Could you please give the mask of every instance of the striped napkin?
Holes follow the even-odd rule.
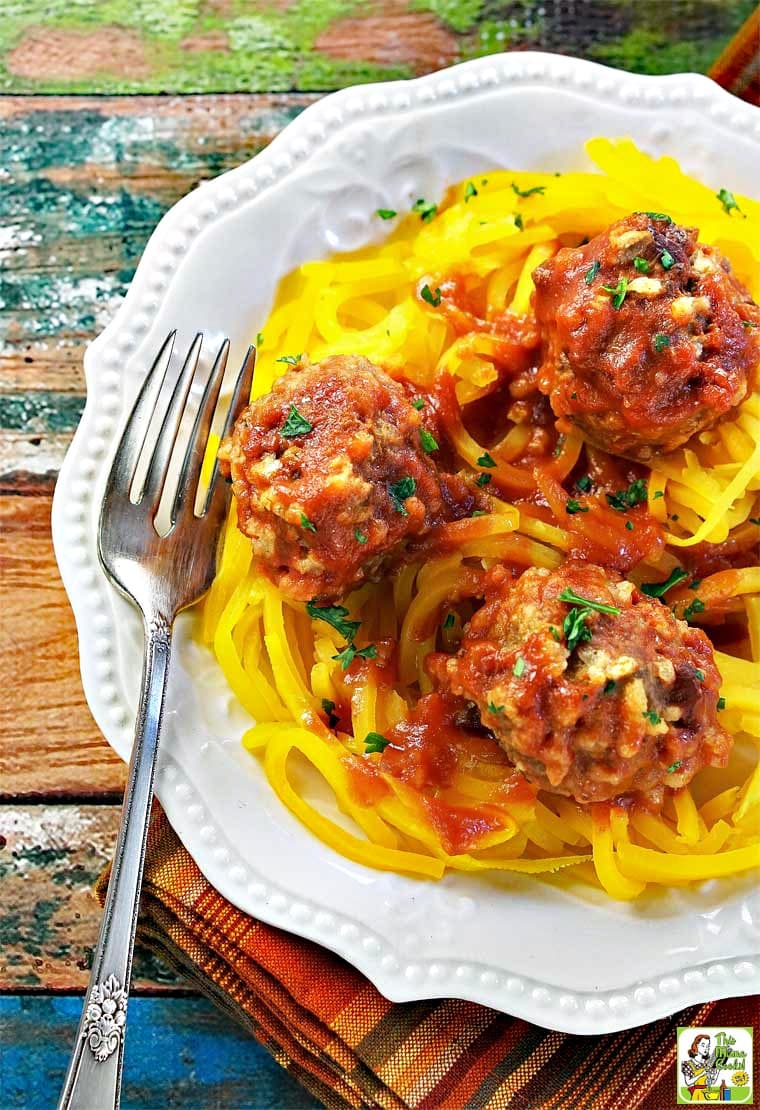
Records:
[[[429,1110],[661,1110],[675,1105],[676,1027],[700,1025],[746,1026],[758,1024],[760,1000],[748,998],[698,1006],[638,1029],[601,1037],[575,1036],[549,1031],[469,1002],[442,1000],[391,1004],[357,970],[321,947],[268,926],[238,911],[208,884],[156,805],[150,830],[138,940],[195,985],[252,1034],[329,1109],[366,1108]],[[760,104],[760,7],[709,71],[712,78],[751,103]],[[108,872],[98,882],[98,895],[104,899]]]

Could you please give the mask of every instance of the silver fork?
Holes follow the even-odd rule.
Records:
[[[159,432],[140,490],[134,490],[136,472],[153,415],[160,419],[159,403],[175,340],[175,332],[166,339],[142,386],[119,443],[106,486],[99,520],[98,550],[101,563],[110,580],[139,608],[144,618],[145,648],[141,690],[124,803],[102,922],[76,1042],[58,1107],[103,1110],[119,1105],[129,982],[155,770],[169,667],[173,622],[178,612],[198,600],[209,587],[215,573],[217,541],[226,509],[227,491],[214,466],[210,487],[197,517],[195,511],[201,469],[227,363],[230,342],[224,341],[208,374],[174,491],[164,488],[200,355],[203,335],[195,336],[164,410]],[[255,354],[250,348],[235,383],[223,431],[226,435],[250,391]],[[171,497],[170,532],[159,536],[154,523],[164,492]]]

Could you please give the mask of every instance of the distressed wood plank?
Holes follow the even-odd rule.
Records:
[[[250,1036],[204,998],[131,997],[130,1001],[121,1107],[125,1110],[144,1110],[156,1107],[216,1108],[220,1110],[317,1110],[319,1104]],[[0,1036],[4,1047],[0,1057],[0,1087],[4,1109],[42,1110],[53,1105],[63,1079],[82,1004],[79,997],[6,996],[0,997]]]
[[[177,0],[157,6],[113,0],[101,5],[52,6],[44,0],[27,0],[10,8],[0,29],[0,82],[12,92],[228,92],[242,89],[325,91],[356,82],[410,76],[465,58],[527,45],[589,57],[649,73],[706,68],[753,8],[753,0],[668,0],[642,0],[638,3],[612,3],[608,0],[585,0],[581,6],[562,0],[296,0],[242,5],[216,0]]]
[[[92,948],[97,938],[101,910],[91,890],[96,878],[111,857],[116,839],[120,813],[119,805],[46,805],[22,806],[0,804],[0,992],[26,989],[64,991],[84,990],[87,985]],[[139,951],[135,962],[134,986],[159,990],[184,989],[184,984],[155,957]]]
[[[123,787],[126,770],[101,737],[87,709],[81,687],[75,625],[56,567],[50,535],[50,500],[49,496],[0,496],[0,622],[2,629],[0,703],[0,788],[5,796],[19,797],[52,794],[60,796],[114,797]]]

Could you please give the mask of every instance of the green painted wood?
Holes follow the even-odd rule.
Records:
[[[133,996],[129,1004],[122,1100],[122,1110],[149,1110],[170,1107],[198,1110],[310,1110],[320,1105],[251,1037],[201,997],[150,998]],[[4,1110],[46,1110],[56,1102],[82,1005],[81,996],[63,997],[10,995],[0,998],[0,1101]]]
[[[0,87],[9,92],[89,92],[324,91],[362,81],[405,77],[435,69],[452,62],[509,48],[530,46],[585,56],[644,72],[672,72],[685,69],[704,70],[754,7],[753,0],[584,0],[584,4],[569,4],[564,0],[292,0],[156,0],[147,4],[128,0],[5,0],[0,28]]]

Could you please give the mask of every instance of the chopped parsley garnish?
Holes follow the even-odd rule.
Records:
[[[414,408],[419,411],[423,409],[425,404],[425,399],[421,397],[416,397],[411,403]]]
[[[645,479],[640,478],[633,481],[626,490],[606,494],[607,501],[611,508],[621,512],[625,511],[647,501],[647,485]]]
[[[558,599],[573,607],[563,620],[563,630],[568,650],[572,651],[579,643],[591,640],[592,632],[586,623],[587,617],[594,611],[611,615],[620,615],[620,608],[588,599],[578,594],[571,588],[566,588],[562,593],[558,595]]]
[[[513,675],[519,679],[525,673],[526,662],[523,656],[518,656],[513,667]]]
[[[394,210],[382,208],[376,210],[377,216],[383,220],[389,220],[394,218],[397,216],[397,212]]]
[[[438,208],[436,204],[427,202],[422,198],[418,198],[412,206],[412,211],[419,214],[422,221],[427,222],[431,221],[436,215]]]
[[[651,268],[649,262],[645,259],[639,256],[636,256],[633,261],[633,265],[638,272],[645,274],[649,273]]]
[[[566,503],[565,508],[566,514],[573,515],[579,513],[589,512],[589,507],[584,505],[577,499],[570,498]]]
[[[658,583],[643,583],[640,588],[643,593],[652,598],[661,598],[671,589],[685,579],[689,577],[689,573],[681,567],[677,567],[671,573],[665,581]]]
[[[354,536],[356,540],[359,544],[364,545],[368,542],[368,538],[367,534],[363,532],[359,529],[355,528],[354,532]]]
[[[335,712],[335,703],[328,699],[322,699],[321,703],[323,711],[328,715],[328,726],[333,730],[339,722],[339,717]]]
[[[612,295],[612,305],[613,309],[618,310],[622,307],[626,297],[629,283],[627,278],[621,277],[618,282],[617,286],[602,285],[602,289]]]
[[[682,765],[682,760],[677,760],[666,768],[666,774],[672,774],[679,770]]]
[[[653,338],[653,347],[658,353],[670,347],[670,338],[667,334],[661,333],[656,333]]]
[[[440,288],[436,288],[435,292],[431,291],[429,285],[425,284],[422,288],[420,294],[424,301],[434,307],[438,307],[441,302],[441,292]]]
[[[732,192],[722,187],[716,195],[717,198],[720,202],[726,214],[729,214],[734,209],[741,211],[740,207],[737,202]]]
[[[472,181],[468,181],[465,187],[464,194],[464,198],[465,202],[468,202],[470,198],[474,197],[478,195],[478,191]]]
[[[605,682],[602,693],[605,695],[608,695],[615,691],[617,687],[617,684],[615,680],[609,679]]]
[[[332,627],[349,642],[353,641],[362,622],[344,619],[349,616],[349,610],[343,606],[320,606],[311,601],[306,603],[306,610],[311,619],[323,621]]]
[[[695,670],[695,677],[701,682],[705,682],[705,674],[701,669],[697,668]]]
[[[753,524],[757,526],[760,526],[760,517],[751,517],[749,518],[748,519],[749,523]]]
[[[702,579],[694,579],[688,586],[689,589],[694,590],[698,589],[702,583]]]
[[[719,696],[716,708],[720,711],[725,710],[726,706],[726,700],[724,696]]]
[[[636,214],[643,214],[655,220],[662,220],[670,224],[674,223],[672,219],[669,215],[663,213],[650,211],[636,212]]]
[[[675,259],[666,248],[660,255],[660,263],[665,270],[671,269],[675,264]]]
[[[664,497],[664,491],[660,490],[659,490],[655,492],[653,496],[653,500],[659,499]]]
[[[287,355],[279,357],[276,361],[277,362],[283,363],[294,366],[299,363],[303,356],[302,353],[298,355]]]
[[[365,745],[365,754],[382,753],[389,742],[383,735],[373,731],[366,735],[364,743]]]
[[[512,189],[517,196],[525,198],[534,195],[541,195],[545,192],[546,186],[538,186],[523,190],[519,188],[515,182],[511,182]]]
[[[470,517],[473,518],[480,517],[488,514],[486,510],[477,509],[470,512]]]
[[[686,608],[683,614],[683,618],[688,621],[696,614],[703,612],[706,607],[704,602],[700,598],[695,598]]]
[[[521,231],[525,230],[524,229],[524,223],[522,215],[518,213],[513,216],[515,226]]]
[[[586,493],[590,491],[592,487],[592,478],[588,475],[584,475],[575,482],[576,488]]]
[[[424,451],[429,454],[439,449],[439,445],[434,436],[424,427],[420,429],[420,437],[421,445]]]
[[[453,613],[449,612],[443,622],[442,627],[447,630],[452,628],[455,623],[455,617]]]
[[[599,260],[595,260],[585,275],[584,280],[587,285],[591,285],[597,276],[601,268],[601,263]]]
[[[550,625],[549,630],[552,637],[557,643],[561,642],[561,638],[560,634],[558,630],[554,625]]]
[[[489,452],[485,451],[477,460],[477,465],[486,468],[494,468],[497,464]]]
[[[500,714],[504,712],[504,705],[499,706],[495,705],[495,703],[490,700],[487,704],[487,708],[490,713],[496,714]]]
[[[373,659],[377,657],[377,649],[374,644],[370,644],[363,648],[357,649],[353,643],[348,643],[342,650],[331,658],[341,663],[341,669],[345,671],[357,657],[364,659]]]
[[[661,717],[656,711],[652,710],[648,710],[643,712],[642,716],[646,719],[653,725],[657,725],[661,723]]]
[[[264,335],[262,332],[258,332],[256,336],[255,344],[257,348],[258,347],[262,346],[264,341]]]
[[[312,431],[313,425],[304,417],[300,413],[294,404],[292,404],[287,417],[281,429],[281,435],[288,437],[295,437],[307,434]]]
[[[480,487],[483,487],[487,485],[491,482],[491,475],[483,473],[479,475],[476,479],[475,484]]]
[[[300,522],[303,529],[316,533],[317,529],[313,522],[310,520],[306,514],[302,512]]]
[[[389,490],[395,510],[404,516],[409,515],[404,502],[416,492],[416,480],[409,476],[405,476],[398,481],[389,485]]]
[[[633,521],[630,520],[630,519],[625,522],[625,526],[626,530],[630,531],[634,530],[635,527]]]
[[[754,328],[758,326],[756,322],[748,320],[741,320],[742,327],[746,329]]]

